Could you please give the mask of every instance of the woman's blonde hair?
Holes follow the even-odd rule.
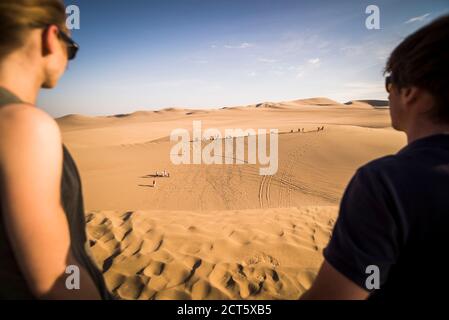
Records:
[[[62,0],[0,0],[0,59],[21,47],[24,43],[25,36],[30,29],[35,28],[42,28],[48,25],[57,25],[62,31],[67,31],[66,22],[65,6]]]

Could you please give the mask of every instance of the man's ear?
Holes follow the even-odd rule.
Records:
[[[418,113],[424,113],[428,112],[432,109],[433,105],[433,101],[427,90],[414,86],[411,87],[402,89],[401,93],[401,97],[405,106],[413,107]]]
[[[409,105],[413,104],[416,100],[419,93],[419,89],[416,87],[407,87],[401,89],[401,97],[405,105]]]
[[[58,32],[59,34],[59,29],[55,25],[51,25],[43,31],[42,36],[42,53],[44,57],[56,52],[58,49],[59,41]]]

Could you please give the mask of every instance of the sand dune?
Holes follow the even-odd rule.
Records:
[[[391,128],[388,110],[375,108],[367,102],[356,102],[346,105],[324,98],[275,103],[271,102],[214,110],[166,109],[159,111],[139,111],[131,114],[105,117],[70,116],[58,119],[65,142],[76,160],[82,175],[89,235],[95,260],[103,271],[110,289],[119,297],[126,299],[296,299],[309,287],[322,260],[322,250],[329,239],[344,189],[356,169],[372,159],[396,152],[405,144],[405,137]],[[193,120],[202,120],[204,128],[279,129],[279,170],[275,176],[259,176],[258,164],[230,165],[173,165],[169,159],[173,144],[169,139],[170,132],[177,127],[191,130]],[[170,171],[170,178],[154,177],[155,171]],[[326,130],[317,132],[323,125]]]
[[[262,210],[190,212],[182,211],[139,211],[123,213],[111,211],[93,212],[87,215],[89,233],[92,245],[92,250],[111,290],[123,299],[296,299],[309,287],[321,261],[319,253],[327,243],[336,214],[336,207],[304,207],[300,208]]]
[[[351,101],[344,104],[346,105],[354,107],[376,108],[387,108],[389,107],[389,103],[388,101],[380,100],[358,100],[354,101]]]
[[[302,105],[306,105],[325,106],[334,106],[341,105],[341,104],[333,100],[323,97],[318,97],[316,98],[304,99],[293,101],[295,103]]]

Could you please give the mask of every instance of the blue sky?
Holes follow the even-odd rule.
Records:
[[[81,29],[73,31],[73,38],[82,45],[78,58],[70,64],[68,71],[56,89],[42,92],[37,104],[55,117],[71,114],[106,115],[172,107],[208,108],[251,104],[266,101],[279,101],[321,96],[344,102],[355,99],[386,99],[382,72],[389,53],[403,38],[437,17],[449,12],[449,0],[332,1],[268,0],[133,0],[126,1],[72,0],[65,3],[78,5],[81,13]],[[365,27],[366,7],[373,4],[380,8],[381,30],[369,30]]]

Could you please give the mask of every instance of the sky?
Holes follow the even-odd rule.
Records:
[[[42,91],[37,104],[56,118],[69,114],[106,115],[129,113],[139,110],[154,110],[171,107],[194,108],[211,108],[247,105],[268,101],[278,102],[313,97],[326,97],[341,102],[360,99],[388,99],[384,87],[383,70],[390,52],[407,36],[439,16],[449,13],[449,0],[398,0],[342,1],[260,0],[141,0],[116,1],[66,0],[65,5],[77,5],[80,10],[80,29],[71,33],[81,48],[77,59],[71,62],[57,89]],[[380,10],[380,30],[366,28],[365,22],[369,15],[365,12],[368,5],[377,5]]]

